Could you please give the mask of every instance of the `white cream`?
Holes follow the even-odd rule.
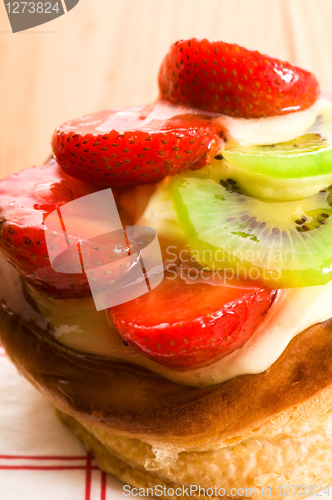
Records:
[[[228,131],[228,136],[243,146],[254,145],[274,144],[280,142],[287,141],[306,133],[309,128],[315,123],[316,118],[326,106],[332,107],[331,100],[331,95],[323,93],[312,106],[305,110],[264,118],[250,119],[232,117],[225,115],[216,115],[212,113],[203,112],[198,109],[169,104],[165,101],[157,101],[146,108],[150,120],[164,120],[187,113],[201,115],[199,114],[210,115],[213,120],[221,125],[224,129]]]
[[[228,135],[242,146],[256,145],[273,144],[290,140],[305,134],[315,122],[317,116],[327,107],[331,107],[332,105],[326,98],[320,97],[311,107],[305,110],[278,116],[254,119],[236,118],[222,115],[214,120],[219,123],[228,131]]]
[[[241,348],[221,359],[205,367],[192,370],[180,371],[168,368],[145,357],[129,346],[125,346],[113,328],[109,325],[105,312],[97,312],[91,298],[59,300],[49,297],[29,287],[29,292],[37,303],[40,311],[49,321],[49,325],[59,342],[71,348],[141,365],[153,371],[174,382],[194,386],[218,384],[239,375],[263,372],[277,360],[294,336],[315,324],[326,320],[332,317],[332,281],[328,285],[279,290],[277,298],[263,321],[249,341]]]
[[[293,112],[283,115],[278,115],[265,118],[239,118],[207,112],[198,109],[172,104],[162,100],[158,100],[144,108],[137,107],[133,111],[129,111],[125,108],[119,109],[117,114],[109,116],[109,112],[105,111],[105,121],[98,125],[98,130],[103,131],[111,129],[115,119],[124,122],[124,131],[130,122],[132,129],[141,129],[143,130],[155,120],[161,122],[179,116],[187,114],[210,116],[212,120],[220,124],[227,132],[228,137],[234,140],[243,146],[254,145],[274,144],[280,142],[286,141],[305,134],[310,127],[315,123],[316,118],[326,106],[332,107],[330,94],[325,93],[320,96],[312,106],[305,110]],[[86,116],[84,127],[96,126],[95,122],[89,122],[91,117]],[[136,118],[141,115],[147,116],[144,120]]]

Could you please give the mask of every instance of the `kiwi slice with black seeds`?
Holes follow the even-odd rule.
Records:
[[[168,187],[182,228],[186,236],[193,257],[203,266],[213,271],[224,269],[231,270],[236,276],[259,280],[277,287],[298,287],[325,284],[332,278],[332,188],[328,188],[302,200],[276,203],[258,200],[244,195],[235,189],[236,185],[229,180],[226,186],[209,179],[201,179],[181,174],[173,179]]]
[[[195,171],[195,176],[199,177],[210,178],[225,186],[230,184],[229,180],[233,182],[233,189],[262,200],[285,201],[300,200],[332,185],[332,174],[310,177],[305,177],[294,179],[275,178],[264,175],[260,175],[248,170],[242,169],[230,164],[226,160],[220,161],[213,160],[209,166],[201,171]]]
[[[223,151],[223,160],[213,160],[210,167],[211,178],[223,180],[229,178],[235,180],[242,191],[252,196],[263,199],[270,199],[284,201],[301,199],[329,186],[332,185],[332,104],[327,104],[313,126],[308,130],[306,134],[286,142],[269,145],[261,145],[244,147],[237,145]]]

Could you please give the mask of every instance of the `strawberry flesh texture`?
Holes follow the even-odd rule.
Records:
[[[210,117],[194,114],[178,115],[164,120],[150,117],[144,108],[123,108],[96,113],[64,124],[55,130],[52,139],[52,148],[59,165],[67,174],[97,186],[120,189],[137,185],[156,183],[168,175],[174,175],[184,169],[197,169],[205,165],[209,160],[209,152],[214,153],[216,146],[220,150],[223,144],[217,125],[213,124]]]
[[[60,273],[53,270],[50,264],[45,239],[44,223],[46,216],[57,208],[75,199],[95,192],[96,189],[65,174],[58,166],[54,160],[50,160],[47,164],[30,168],[10,176],[0,181],[0,252],[26,279],[30,284],[45,292],[62,298],[87,296],[91,294],[87,278],[85,273]],[[94,271],[96,280],[105,286],[119,276],[110,277],[97,268],[116,260],[120,260],[128,256],[129,247],[120,248],[116,241],[101,245],[92,240],[84,243],[85,261],[98,263]],[[71,265],[71,259],[77,257],[77,246],[72,246],[66,256],[68,264]],[[54,246],[58,244],[60,235],[53,232]],[[119,263],[119,275],[126,271],[126,267]]]
[[[252,51],[235,44],[231,44],[219,41],[211,42],[206,39],[199,40],[194,38],[190,40],[182,40],[173,44],[163,61],[159,73],[159,85],[162,98],[176,104],[179,103],[196,107],[208,111],[238,117],[257,118],[284,114],[294,111],[306,109],[314,103],[320,91],[318,82],[312,73],[283,61],[262,54],[257,51]]]
[[[253,334],[277,295],[277,291],[256,287],[244,287],[243,283],[234,282],[232,286],[212,286],[206,283],[189,284],[180,278],[173,279],[165,278],[161,284],[149,293],[130,302],[109,309],[110,318],[123,340],[156,362],[174,369],[193,369],[208,365],[242,346]]]

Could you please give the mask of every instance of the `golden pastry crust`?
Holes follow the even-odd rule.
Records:
[[[332,414],[320,419],[311,419],[310,423],[283,425],[272,435],[259,435],[236,444],[205,452],[182,452],[175,456],[164,454],[158,464],[151,446],[136,439],[125,438],[83,423],[74,418],[57,411],[60,420],[71,429],[84,444],[103,470],[111,473],[132,487],[144,489],[146,495],[156,491],[164,493],[160,498],[177,499],[189,498],[182,494],[183,488],[190,493],[190,486],[201,487],[207,493],[200,496],[201,499],[214,498],[281,498],[285,493],[296,499],[309,497],[314,492],[321,493],[332,480],[332,474],[329,464],[332,458]],[[199,496],[193,491],[193,499]]]
[[[228,445],[263,432],[269,432],[290,419],[307,420],[313,415],[324,414],[330,411],[332,394],[332,320],[311,327],[294,338],[280,357],[266,372],[254,375],[243,375],[221,384],[207,387],[189,387],[173,383],[138,366],[92,355],[83,354],[62,346],[49,333],[9,308],[5,289],[0,295],[0,338],[9,355],[22,373],[47,397],[61,410],[77,418],[81,421],[129,437],[135,437],[153,445],[172,443],[174,448],[190,450],[218,447],[222,444]],[[15,295],[18,303],[25,300],[21,290]]]
[[[181,486],[173,483],[164,481],[153,473],[136,466],[133,464],[129,464],[118,456],[110,451],[106,446],[76,420],[76,419],[56,410],[58,417],[82,442],[86,448],[95,458],[100,468],[104,471],[112,474],[125,483],[137,488],[144,488],[146,491],[149,487],[154,489],[157,485],[168,488]],[[182,500],[184,496],[160,496],[160,498],[167,500]],[[200,496],[202,500],[208,498]]]

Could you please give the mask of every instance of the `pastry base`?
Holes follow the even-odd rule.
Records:
[[[158,494],[159,498],[171,500],[190,498],[210,499],[225,498],[239,499],[246,498],[264,499],[271,498],[275,500],[283,498],[287,493],[295,499],[310,498],[308,486],[313,485],[317,493],[319,484],[322,488],[321,493],[328,484],[332,484],[332,472],[330,466],[332,459],[332,415],[313,419],[309,422],[295,422],[290,426],[286,424],[270,435],[263,434],[254,439],[250,438],[240,443],[215,450],[197,452],[185,451],[173,455],[164,450],[153,450],[148,443],[118,435],[86,424],[56,409],[58,416],[63,423],[71,429],[95,458],[101,469],[112,474],[132,487],[145,489],[145,497],[149,488],[154,491],[166,491],[182,491],[183,486],[189,490],[190,485],[196,485],[206,489],[211,488],[207,495],[189,494],[185,495],[176,493],[166,496]],[[294,488],[288,488],[288,485],[305,485],[305,489],[293,495]],[[231,494],[231,488],[244,489],[244,495]],[[216,489],[224,488],[225,494],[215,496],[210,493]],[[262,495],[262,487],[267,494]],[[278,485],[282,486],[281,494]]]
[[[167,489],[181,487],[181,485],[165,481],[159,478],[151,472],[129,464],[117,456],[106,446],[90,432],[76,419],[56,409],[56,413],[59,418],[80,440],[84,445],[89,453],[94,457],[99,466],[104,472],[112,474],[126,484],[132,487],[148,489],[149,488],[155,489],[157,485],[165,486]],[[167,500],[181,500],[185,498],[184,496],[161,496],[158,497]],[[199,497],[204,500],[209,497]],[[196,494],[193,498],[198,498]]]

